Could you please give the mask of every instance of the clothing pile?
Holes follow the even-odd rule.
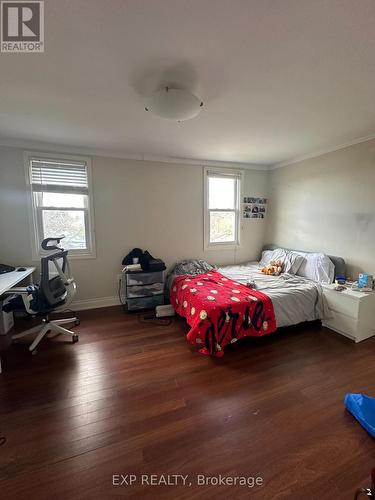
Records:
[[[162,271],[166,269],[165,263],[160,259],[154,258],[147,250],[145,251],[139,248],[135,248],[125,256],[121,264],[125,266],[133,264],[133,259],[137,259],[143,271],[153,272]]]

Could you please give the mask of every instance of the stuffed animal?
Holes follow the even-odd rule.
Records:
[[[276,261],[271,261],[269,265],[266,266],[261,269],[261,272],[268,275],[278,276],[282,271],[283,267],[283,263],[280,259]]]

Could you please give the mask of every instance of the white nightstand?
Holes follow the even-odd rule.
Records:
[[[365,293],[346,290],[339,292],[334,290],[336,285],[323,285],[323,292],[328,304],[329,312],[329,317],[323,321],[323,326],[331,329],[357,342],[359,342],[375,335],[375,293]]]

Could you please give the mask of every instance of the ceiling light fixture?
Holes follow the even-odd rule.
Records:
[[[183,121],[191,119],[197,116],[200,112],[203,106],[203,102],[194,95],[187,91],[182,89],[177,89],[166,87],[155,92],[145,100],[145,110],[152,112],[157,115],[166,119],[177,121]]]

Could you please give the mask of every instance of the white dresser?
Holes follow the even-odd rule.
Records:
[[[346,290],[339,292],[334,290],[336,285],[323,285],[323,292],[328,304],[329,312],[329,317],[323,321],[323,326],[333,330],[357,342],[359,342],[375,335],[375,293],[365,293]]]

